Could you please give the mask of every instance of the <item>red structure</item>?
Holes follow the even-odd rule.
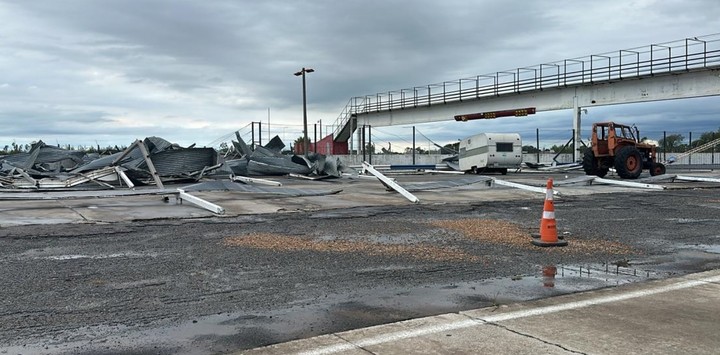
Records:
[[[348,142],[334,142],[332,134],[331,134],[313,144],[311,141],[308,145],[308,149],[310,152],[314,152],[326,155],[345,155],[349,153],[348,146]],[[299,144],[295,144],[294,153],[299,155],[304,154],[302,142]]]

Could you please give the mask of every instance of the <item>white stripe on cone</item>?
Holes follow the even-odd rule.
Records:
[[[555,212],[553,211],[543,211],[543,219],[555,219]]]

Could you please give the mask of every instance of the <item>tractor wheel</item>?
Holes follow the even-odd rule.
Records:
[[[651,176],[664,175],[666,172],[666,168],[664,164],[660,163],[655,163],[650,167],[650,172]]]
[[[602,178],[607,174],[608,170],[607,168],[600,168],[592,150],[588,149],[584,154],[582,164],[584,170],[587,175],[594,175]]]
[[[619,176],[626,179],[635,179],[639,177],[642,171],[642,157],[638,149],[633,146],[626,146],[619,149],[615,156],[614,166]]]

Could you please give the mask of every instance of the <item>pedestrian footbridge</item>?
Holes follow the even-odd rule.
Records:
[[[333,125],[333,139],[337,142],[347,142],[358,126],[382,126],[416,124],[452,120],[463,120],[479,118],[494,118],[508,115],[521,116],[543,111],[570,109],[574,110],[574,138],[576,159],[579,153],[581,109],[597,106],[720,95],[720,33],[658,44],[565,60],[437,83],[351,98]]]

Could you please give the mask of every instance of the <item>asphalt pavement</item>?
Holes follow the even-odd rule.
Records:
[[[229,353],[325,335],[439,315],[466,316],[463,312],[494,307],[498,313],[529,302],[592,290],[620,290],[720,268],[719,226],[720,191],[716,183],[668,182],[663,190],[606,185],[562,184],[583,177],[577,173],[538,173],[494,177],[541,188],[550,176],[558,183],[555,203],[558,229],[570,246],[558,250],[531,247],[529,233],[537,231],[545,194],[503,186],[478,183],[414,192],[421,202],[415,205],[371,178],[314,181],[279,179],[286,187],[342,192],[304,197],[219,191],[193,193],[226,209],[224,215],[216,215],[189,203],[176,201],[173,194],[0,201],[0,268],[3,272],[3,286],[0,290],[0,351],[7,353],[92,354],[103,353],[202,354]],[[401,184],[448,182],[458,177],[426,174],[393,176]],[[707,299],[707,305],[716,306],[717,300]]]

